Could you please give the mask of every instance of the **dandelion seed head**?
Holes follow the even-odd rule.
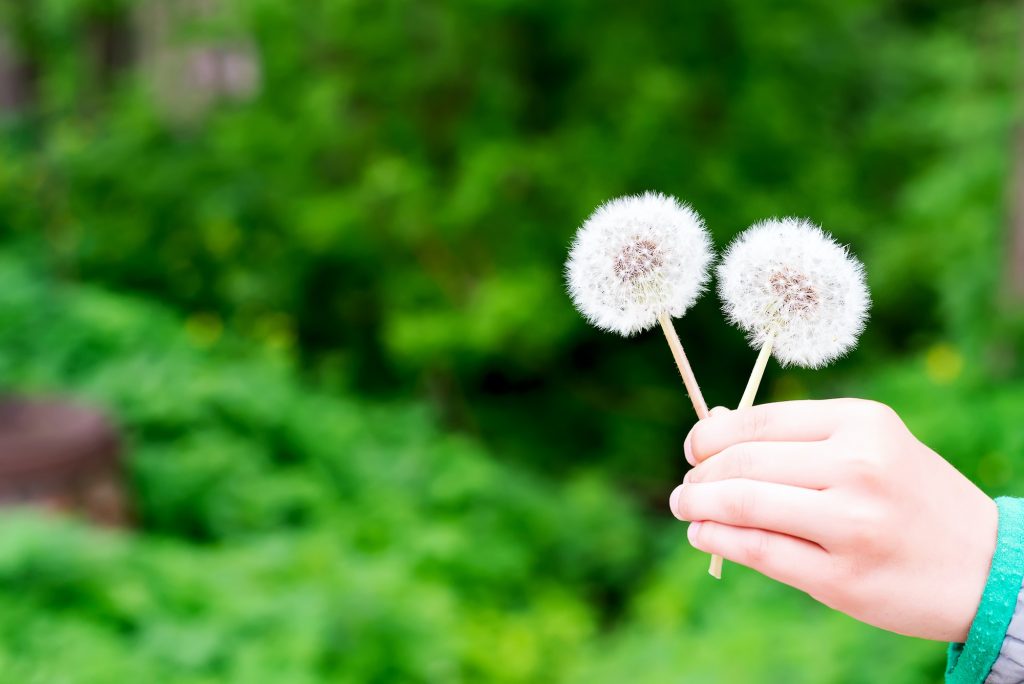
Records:
[[[719,294],[728,319],[746,332],[752,345],[759,349],[774,334],[773,354],[783,366],[794,365],[812,368],[821,367],[842,356],[854,346],[866,322],[870,299],[861,262],[819,227],[805,219],[785,218],[768,220],[755,224],[738,236],[728,248],[717,270]]]
[[[661,250],[656,243],[649,239],[642,239],[638,238],[626,244],[613,260],[613,270],[622,282],[627,285],[639,283],[648,278],[658,269],[662,267],[664,262],[661,254]]]
[[[653,326],[662,312],[674,317],[682,316],[695,302],[706,286],[713,257],[710,238],[699,215],[689,206],[670,196],[649,192],[639,195],[622,197],[608,201],[596,209],[577,231],[566,265],[568,291],[576,308],[596,327],[628,336]]]

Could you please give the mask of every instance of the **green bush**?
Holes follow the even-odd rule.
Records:
[[[66,393],[107,408],[128,437],[127,466],[140,524],[131,534],[100,533],[66,521],[4,515],[0,538],[0,682],[117,682],[935,682],[942,672],[942,646],[895,637],[855,623],[753,573],[731,566],[718,585],[665,512],[665,496],[682,475],[681,442],[692,416],[663,343],[654,333],[626,341],[588,329],[563,294],[560,269],[572,230],[595,205],[611,196],[653,188],[681,195],[705,214],[719,247],[746,224],[772,214],[808,215],[851,244],[867,265],[875,306],[861,349],[832,369],[816,373],[770,368],[762,400],[854,394],[892,403],[919,436],[994,494],[1024,491],[1020,317],[1005,294],[1006,210],[1020,37],[1015,3],[751,2],[464,0],[460,2],[229,0],[209,18],[177,24],[164,47],[249,46],[259,59],[259,90],[186,117],[162,96],[145,41],[104,42],[129,33],[145,3],[128,0],[36,0],[0,4],[0,71],[11,55],[34,76],[28,103],[0,117],[0,369],[3,386],[13,392]],[[734,404],[753,358],[708,296],[678,325],[711,404]]]
[[[651,495],[674,470],[666,457],[689,415],[657,335],[640,337],[634,345],[589,329],[564,297],[560,269],[572,231],[597,203],[612,196],[653,188],[681,195],[704,213],[720,247],[741,228],[770,214],[809,215],[850,243],[867,262],[876,302],[860,359],[902,354],[943,338],[973,344],[991,322],[990,292],[1000,279],[1007,141],[1013,124],[1017,39],[1014,3],[955,3],[928,10],[916,3],[807,1],[783,3],[651,1],[608,6],[585,2],[344,0],[216,2],[223,10],[204,20],[180,21],[167,40],[174,47],[251,43],[260,60],[260,89],[251,100],[221,102],[202,117],[181,121],[160,97],[144,40],[136,46],[142,66],[117,68],[96,59],[90,42],[129,24],[136,3],[119,0],[39,0],[3,6],[14,44],[37,68],[36,100],[0,128],[0,232],[44,255],[56,274],[149,294],[190,314],[196,331],[213,337],[224,324],[271,348],[292,350],[306,368],[331,385],[393,398],[415,391],[428,398],[446,425],[483,437],[507,456],[550,472],[569,472],[600,452],[602,463]],[[741,335],[724,325],[708,297],[679,326],[713,405],[734,403],[751,359]],[[797,373],[794,379],[813,390],[830,390],[817,376]],[[855,359],[838,370],[863,368]]]
[[[296,681],[536,681],[569,670],[582,643],[617,613],[611,598],[640,573],[653,543],[634,507],[599,478],[584,475],[557,486],[496,463],[473,441],[440,433],[422,409],[406,405],[374,405],[325,396],[302,386],[279,358],[237,356],[233,339],[207,352],[196,347],[179,321],[150,306],[90,290],[68,290],[35,278],[8,260],[0,266],[0,364],[10,385],[29,391],[69,389],[118,415],[131,443],[129,469],[136,493],[141,534],[121,537],[39,520],[10,521],[0,558],[8,624],[20,635],[5,642],[0,665],[28,681]]]
[[[141,528],[130,535],[100,532],[61,520],[6,515],[0,535],[0,670],[9,681],[91,683],[130,681],[573,682],[664,681],[931,682],[942,669],[943,647],[885,634],[825,609],[799,593],[732,565],[720,585],[706,577],[706,558],[689,548],[679,527],[646,519],[624,492],[597,471],[556,483],[501,463],[473,440],[443,433],[423,407],[330,396],[305,386],[279,355],[240,351],[241,340],[228,334],[211,348],[195,341],[182,321],[151,305],[84,287],[59,286],[9,259],[0,259],[0,365],[9,385],[31,393],[65,389],[118,415],[130,442],[128,462]],[[978,448],[1019,449],[1024,432],[1008,415],[1024,401],[1019,388],[981,394],[964,381],[946,387],[944,400],[913,404],[908,398],[935,392],[926,372],[912,364],[875,375],[866,390],[907,406],[912,425],[955,455]],[[980,461],[978,475],[1021,486],[1021,472]],[[983,432],[961,415],[966,404],[991,417]]]

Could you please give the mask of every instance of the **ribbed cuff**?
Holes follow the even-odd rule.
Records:
[[[984,592],[965,644],[952,643],[949,648],[946,675],[946,684],[982,684],[987,677],[999,653],[1002,642],[1012,618],[1024,576],[1024,500],[1006,497],[996,498],[998,510],[998,523],[997,544]]]

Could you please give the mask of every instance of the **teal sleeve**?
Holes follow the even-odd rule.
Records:
[[[998,511],[998,523],[997,544],[979,608],[969,630],[967,642],[963,644],[954,643],[949,646],[946,676],[946,684],[981,684],[987,677],[997,657],[1015,609],[1024,576],[1024,499],[1001,497],[996,500]]]

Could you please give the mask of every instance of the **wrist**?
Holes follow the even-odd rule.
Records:
[[[1002,497],[996,500],[998,507],[997,542],[984,588],[965,642],[951,644],[947,668],[947,681],[955,684],[984,681],[996,659],[1014,611],[1024,575],[1024,500]]]
[[[956,598],[952,603],[951,622],[951,633],[947,640],[961,643],[967,640],[970,628],[979,610],[990,575],[999,537],[1000,512],[999,507],[994,500],[979,491],[974,513],[964,517],[969,529],[960,537],[967,541],[962,549],[964,566],[957,571],[959,588]]]

